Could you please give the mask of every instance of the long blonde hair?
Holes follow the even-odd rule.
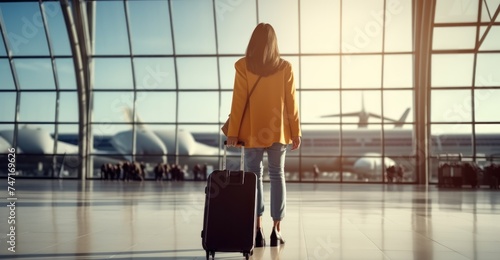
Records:
[[[252,73],[263,76],[267,76],[272,74],[279,70],[283,62],[280,57],[275,31],[271,25],[266,23],[259,23],[254,30],[246,50],[246,59],[247,69]]]

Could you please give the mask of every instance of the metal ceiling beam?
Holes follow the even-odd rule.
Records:
[[[484,33],[479,41],[480,42],[477,42],[475,50],[478,52],[482,44],[486,38],[489,32],[496,20],[500,12],[500,5],[499,5],[496,10],[494,15],[488,25],[485,32]]]

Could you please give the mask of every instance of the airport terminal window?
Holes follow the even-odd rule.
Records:
[[[208,124],[178,124],[178,130],[186,131],[192,134],[194,139],[208,145],[215,147],[219,147],[219,138],[222,134],[220,132],[220,128],[218,125]],[[218,151],[214,150],[216,154],[222,154],[222,150]],[[206,155],[208,154],[203,154]]]
[[[410,156],[413,152],[413,148],[414,144],[412,135],[412,131],[407,131],[386,127],[384,127],[384,132],[385,136],[384,141],[384,146],[385,151],[384,151],[387,155],[394,156],[402,155],[406,156]]]
[[[476,146],[476,157],[488,157],[495,154],[499,155],[498,148],[500,145],[500,139],[498,135],[498,129],[500,129],[500,124],[496,123],[497,124],[475,124],[475,130],[477,135],[475,144]]]
[[[11,122],[15,121],[16,101],[17,93],[15,92],[0,92],[0,103],[2,107],[0,115],[0,122]]]
[[[7,56],[6,50],[5,47],[3,34],[0,34],[0,56]],[[3,9],[0,9],[0,13],[2,10]]]
[[[224,0],[215,2],[215,9],[217,30],[218,52],[220,54],[236,54],[240,55],[244,53],[250,36],[245,32],[250,32],[254,29],[257,15],[255,1],[240,1]]]
[[[431,129],[430,133],[432,142],[430,154],[430,173],[432,177],[431,182],[437,182],[436,176],[438,159],[434,159],[437,155],[454,153],[463,155],[464,160],[474,161],[481,164],[490,156],[499,152],[499,146],[491,138],[495,139],[498,133],[500,118],[494,112],[494,100],[498,100],[500,83],[495,68],[500,65],[500,47],[497,42],[500,37],[497,24],[490,22],[500,6],[493,1],[473,1],[461,6],[455,1],[440,1],[436,2],[432,63],[431,102]],[[482,12],[478,22],[478,11]]]
[[[342,170],[341,175],[342,180],[346,182],[380,182],[384,181],[385,165],[390,165],[390,162],[386,156],[385,164],[382,164],[382,158],[377,156],[372,156],[368,154],[362,157],[358,155],[354,156],[343,156],[336,164],[341,164],[340,166]],[[356,172],[353,171],[353,168],[356,168]]]
[[[146,160],[150,165],[158,160],[154,155],[161,155],[175,130],[184,138],[179,151],[174,147],[166,150],[168,162],[177,161],[191,168],[191,158],[214,162],[211,167],[216,167],[220,160],[219,142],[224,139],[218,130],[229,114],[234,78],[234,62],[244,54],[251,33],[257,22],[269,22],[275,27],[282,57],[290,61],[294,70],[304,134],[303,149],[290,154],[286,178],[290,180],[315,181],[312,169],[316,161],[321,171],[316,181],[367,182],[388,181],[383,168],[385,164],[405,164],[405,182],[414,182],[415,144],[413,129],[416,125],[415,85],[415,55],[423,50],[414,50],[414,26],[421,23],[421,17],[415,17],[412,0],[390,1],[383,0],[323,1],[308,2],[303,0],[249,1],[157,0],[127,1],[88,1],[88,23],[90,30],[92,106],[91,125],[94,169],[88,171],[88,177],[98,177],[102,151],[106,151],[114,162],[135,157]],[[485,158],[499,146],[483,145],[485,136],[495,132],[499,120],[494,111],[493,100],[497,100],[499,84],[496,69],[500,66],[499,25],[493,24],[481,45],[476,48],[475,30],[479,28],[480,38],[487,30],[489,21],[496,9],[490,1],[474,1],[463,6],[457,6],[457,1],[437,0],[436,5],[431,69],[430,132],[432,143],[431,156],[439,152],[462,151],[472,160],[475,155]],[[10,112],[0,117],[1,122],[10,129],[15,123],[16,95],[20,95],[19,127],[40,128],[62,141],[73,145],[78,144],[76,92],[77,85],[63,13],[58,1],[27,1],[0,4],[2,35],[8,44],[0,43],[0,102],[8,105]],[[57,151],[26,158],[38,176],[57,176],[59,170],[52,166],[53,161],[63,162],[59,147]],[[13,59],[14,70],[19,82],[13,80],[9,58]],[[189,150],[193,141],[207,150]],[[351,112],[353,117],[342,116],[322,117]],[[141,140],[150,140],[154,147],[144,146]],[[477,24],[478,8],[482,11],[481,24]],[[367,167],[374,170],[371,176],[362,172]],[[75,176],[73,168],[62,176]],[[33,112],[32,104],[44,107]],[[70,168],[71,157],[67,157],[66,168]],[[362,114],[376,113],[363,120]],[[133,150],[132,141],[135,136],[137,146]],[[185,151],[195,151],[189,157]]]
[[[94,89],[131,89],[134,87],[132,73],[132,67],[130,58],[94,58],[94,63],[92,72],[94,76]]]
[[[412,89],[413,85],[413,75],[412,71],[413,55],[409,54],[386,54],[383,58],[383,88],[405,88]]]
[[[474,69],[474,54],[433,54],[431,68],[432,72],[432,81],[431,83],[433,87],[444,87],[467,86],[471,86]]]
[[[55,115],[56,109],[56,92],[20,92],[20,99],[19,122],[54,122],[56,119]]]
[[[298,167],[302,162],[300,156],[299,158],[299,153],[294,151],[295,152],[287,152],[287,164],[285,167],[285,179],[288,181],[301,181],[302,176],[301,178],[300,174],[300,171],[298,171],[299,167]],[[269,176],[270,175],[266,174],[262,177],[264,181],[269,181]],[[329,182],[332,179],[328,179]],[[315,180],[318,181],[320,180]]]
[[[409,182],[413,182],[417,180],[415,160],[415,147],[416,147],[412,129],[414,128],[414,124],[408,123],[400,129],[388,124],[384,125],[384,129],[383,136],[384,134],[383,152],[387,158],[387,160],[393,160],[395,164],[402,166],[403,170],[403,174],[402,179],[396,179],[396,181]],[[386,177],[386,181],[390,181],[387,175]]]
[[[58,133],[65,131],[74,136],[79,132],[76,124],[54,124],[60,120],[64,122],[78,122],[76,91],[67,91],[77,89],[73,64],[68,37],[60,3],[56,1],[28,1],[18,2],[12,1],[0,3],[0,23],[2,34],[0,56],[7,56],[11,60],[5,59],[0,60],[0,89],[6,89],[17,90],[17,92],[3,92],[0,99],[9,98],[1,101],[4,110],[2,115],[13,124],[1,126],[3,140],[10,145],[17,142],[19,176],[47,177],[52,178],[60,164],[59,157],[55,153],[76,153],[75,146],[69,146],[65,143],[54,142],[58,137]],[[14,112],[17,107],[19,112],[17,119]],[[56,92],[63,88],[64,92]]]
[[[214,123],[218,122],[219,98],[219,93],[214,91],[212,92],[195,91],[197,92],[179,92],[178,95],[179,102],[178,105],[178,122],[187,123]]]
[[[14,137],[14,124],[8,123],[0,123],[0,139],[3,139],[2,143],[3,142],[7,142],[7,146],[11,144]]]
[[[21,59],[19,58],[14,60],[14,64],[17,74],[21,91],[22,90],[31,90],[35,89],[42,90],[55,90],[55,84],[51,60],[49,59]]]
[[[174,91],[167,92],[145,91],[136,92],[137,97],[136,104],[136,112],[138,120],[145,123],[175,123],[176,119],[176,110],[177,104],[176,99],[177,95]]]
[[[92,137],[91,142],[92,140],[92,154],[97,154],[102,157],[103,153],[107,155],[114,155],[123,158],[116,150],[113,146],[111,142],[112,137],[119,131],[126,131],[132,129],[131,125],[107,124],[101,124],[95,123],[91,125]],[[97,165],[98,168],[102,165]]]
[[[136,88],[138,90],[155,90],[166,89],[171,90],[176,89],[176,78],[175,67],[173,58],[165,58],[158,57],[154,58],[134,58],[133,63],[135,76]]]
[[[78,122],[78,109],[75,105],[78,101],[78,97],[76,92],[74,91],[63,91],[65,92],[60,92],[59,103],[59,112],[58,116],[57,121],[62,122]],[[74,132],[78,134],[78,131]]]
[[[364,128],[368,127],[368,124],[375,123],[380,123],[381,121],[377,116],[382,116],[381,109],[381,91],[377,90],[373,90],[357,91],[359,90],[347,91],[347,90],[342,92],[340,97],[342,101],[341,109],[341,113],[352,114],[351,116],[347,115],[342,118],[342,123],[358,123],[358,128]],[[375,116],[369,115],[370,113],[374,114]],[[360,107],[361,103],[364,107]],[[363,115],[358,115],[359,112]]]
[[[382,75],[382,55],[351,55],[349,56],[342,56],[342,88],[380,88]]]
[[[95,16],[92,20],[89,20],[90,24],[95,30],[94,35],[91,36],[95,43],[92,47],[93,53],[97,55],[129,55],[130,53],[127,29],[127,25],[125,16],[124,3],[120,1],[96,1]],[[124,62],[117,62],[116,67]],[[101,71],[101,68],[96,68],[96,71]]]
[[[53,55],[72,55],[71,51],[65,23],[64,18],[62,14],[61,6],[56,2],[44,2],[42,5],[45,11],[45,17],[47,21],[49,37]]]
[[[342,13],[347,15],[342,15],[342,41],[343,39],[342,51],[346,53],[367,53],[372,52],[380,53],[383,49],[383,19],[384,1],[380,0],[374,1],[362,0],[342,1]]]
[[[301,35],[300,40],[302,53],[340,53],[340,43],[339,39],[340,33],[340,23],[341,19],[340,4],[341,0],[336,0],[332,1],[328,0],[324,0],[320,1],[300,1],[301,8],[300,27]],[[303,57],[302,63],[303,62],[310,57]],[[339,69],[332,69],[333,72],[337,73]],[[328,57],[320,57],[327,59]],[[304,75],[308,75],[306,72]]]
[[[55,64],[57,75],[58,85],[59,89],[70,90],[75,90],[75,92],[77,88],[76,79],[73,61],[71,58],[56,58],[55,60]]]
[[[382,146],[379,140],[382,136],[382,127],[374,125],[370,127],[370,131],[362,131],[364,130],[356,131],[348,131],[348,129],[342,129],[341,139],[342,145],[341,149],[343,154],[349,156],[360,155],[365,154],[375,153],[380,156],[382,151]],[[359,134],[360,131],[363,133],[362,135]],[[375,156],[374,154],[370,156]]]
[[[10,64],[8,59],[0,59],[0,90],[15,90],[15,87],[11,71]]]
[[[22,124],[18,125],[17,141],[19,146],[21,146],[22,152],[28,154],[44,154],[49,155],[54,153],[54,145],[44,145],[43,141],[44,142],[48,140],[46,137],[54,136],[56,124],[50,123],[41,122],[39,123]],[[26,146],[22,144],[32,144]]]
[[[301,91],[301,98],[300,113],[302,123],[340,123],[340,96],[340,92],[332,90],[326,91]]]
[[[500,113],[496,112],[498,109],[498,102],[500,99],[500,89],[475,89],[474,92],[475,100],[474,98],[475,104],[474,109],[475,117],[476,122],[491,122],[493,121],[500,122]],[[500,131],[500,129],[496,131]]]
[[[482,50],[498,50],[498,43],[500,40],[500,25],[491,26],[488,36],[482,43],[479,49]],[[487,27],[483,26],[481,28],[481,34],[479,35],[483,35],[486,30]]]
[[[451,23],[472,22],[476,22],[478,17],[478,5],[479,1],[470,1],[465,4],[460,3],[453,0],[440,0],[436,2],[435,17],[434,21],[437,23]]]
[[[431,155],[436,156],[436,155],[450,153],[461,154],[465,156],[472,156],[473,152],[473,149],[471,141],[472,125],[470,124],[432,124],[431,127],[431,135],[436,138],[435,141],[431,147]]]
[[[302,139],[302,143],[299,155],[307,157],[308,156],[316,157],[317,156],[324,156],[326,157],[331,156],[332,160],[336,158],[340,155],[340,125],[330,125],[307,124],[308,123],[302,125],[302,131],[305,133]],[[325,165],[318,162],[317,164],[325,170]]]
[[[6,33],[10,37],[7,37],[8,45],[12,54],[16,56],[45,56],[49,55],[49,50],[45,33],[45,28],[41,18],[41,14],[39,4],[36,2],[9,2],[5,3],[0,3],[0,8]]]
[[[60,140],[66,143],[74,145],[78,145],[79,143],[78,130],[79,132],[78,124],[76,123],[59,123],[57,126],[58,130],[59,140]],[[76,154],[76,151],[74,151],[73,154]],[[64,153],[62,152],[57,152],[60,153]]]
[[[498,53],[481,53],[477,55],[476,75],[475,80],[475,87],[496,87],[500,86],[500,76],[498,72],[498,68],[500,68],[500,52]],[[500,40],[500,31],[498,31],[498,37]],[[497,49],[500,49],[498,46]]]
[[[432,90],[431,95],[431,120],[434,122],[442,122],[449,123],[453,122],[458,123],[471,122],[472,118],[471,111],[472,113],[472,100],[471,91],[467,89],[462,89],[458,90]]]
[[[132,50],[134,54],[145,54],[158,55],[173,54],[173,49],[171,35],[170,17],[168,1],[127,1],[128,9]]]
[[[240,59],[245,54],[242,54],[246,51],[244,47],[239,51],[241,52],[240,56],[234,57],[220,57],[219,60],[220,85],[221,89],[228,90],[232,91],[234,85],[235,69],[234,64],[235,66],[236,61]]]
[[[105,151],[110,154],[119,155],[125,152],[125,154],[130,154],[132,150],[132,137],[131,132],[133,128],[133,124],[99,123],[93,123],[91,126],[93,145],[94,149],[94,153],[102,151]],[[117,151],[116,147],[119,147],[123,151]],[[119,146],[113,146],[113,142]]]
[[[411,123],[414,122],[414,116],[413,93],[411,89],[405,90],[387,90],[382,92],[383,96],[383,107],[384,116],[390,119],[394,120],[398,120],[401,122],[395,122],[385,121],[387,128],[404,128],[406,129],[412,126]]]
[[[208,1],[200,0],[185,1],[181,0],[173,0],[171,3],[171,8],[173,23],[173,29],[176,54],[193,54],[197,55],[204,54],[213,54],[216,52],[214,19],[213,7],[212,2]]]
[[[276,0],[272,1],[258,1],[258,12],[259,22],[266,22],[272,24],[278,37],[278,41],[280,53],[287,54],[294,54],[299,52],[299,29],[298,31],[299,20],[298,16],[299,10],[298,0]],[[248,40],[251,34],[247,34],[247,38]]]
[[[414,50],[413,35],[414,31],[412,28],[412,24],[414,21],[412,4],[414,4],[414,0],[399,0],[397,1],[386,1],[385,4],[386,5],[384,33],[385,37],[383,47],[385,52],[406,52],[410,53]],[[375,22],[381,29],[382,21],[382,8],[379,9],[370,13],[370,14],[373,19],[371,23]]]
[[[54,156],[52,155],[48,156],[35,154],[19,154],[16,158],[16,169],[18,176],[21,176],[33,178],[54,178],[56,172],[53,166],[54,164]]]
[[[465,27],[439,27],[434,29],[433,36],[433,49],[438,50],[443,50],[452,49],[456,50],[465,49],[473,49],[475,45],[476,26],[471,26]]]
[[[340,68],[339,56],[305,56],[301,58],[301,69],[302,79],[300,85],[302,89],[340,89]]]
[[[217,62],[216,58],[207,57],[200,57],[198,58],[177,58],[177,65],[178,85],[179,89],[218,89]]]
[[[122,92],[102,91],[95,91],[93,94],[93,110],[92,120],[93,122],[112,123],[128,123],[132,122],[132,114],[134,95],[133,91]]]

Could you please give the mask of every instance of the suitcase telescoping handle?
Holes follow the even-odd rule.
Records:
[[[241,146],[240,166],[240,170],[243,171],[244,171],[244,147],[245,143],[242,141],[238,141],[237,144]],[[226,170],[227,169],[226,165],[227,159],[227,141],[224,141],[224,147],[223,162],[222,169]]]

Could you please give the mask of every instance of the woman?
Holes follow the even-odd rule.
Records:
[[[245,171],[257,173],[257,229],[255,247],[266,246],[262,228],[262,217],[264,209],[262,174],[263,174],[263,154],[267,151],[269,174],[271,186],[270,195],[271,216],[273,220],[273,227],[270,239],[271,246],[276,246],[285,242],[280,232],[280,223],[285,215],[286,197],[286,188],[284,174],[285,155],[288,144],[292,144],[292,150],[299,149],[301,142],[301,130],[297,103],[295,97],[296,92],[291,64],[280,58],[275,32],[272,26],[261,22],[254,30],[248,45],[245,57],[238,60],[235,64],[236,71],[227,142],[229,146],[235,146],[239,140],[245,142]],[[254,92],[248,97],[254,87]]]

